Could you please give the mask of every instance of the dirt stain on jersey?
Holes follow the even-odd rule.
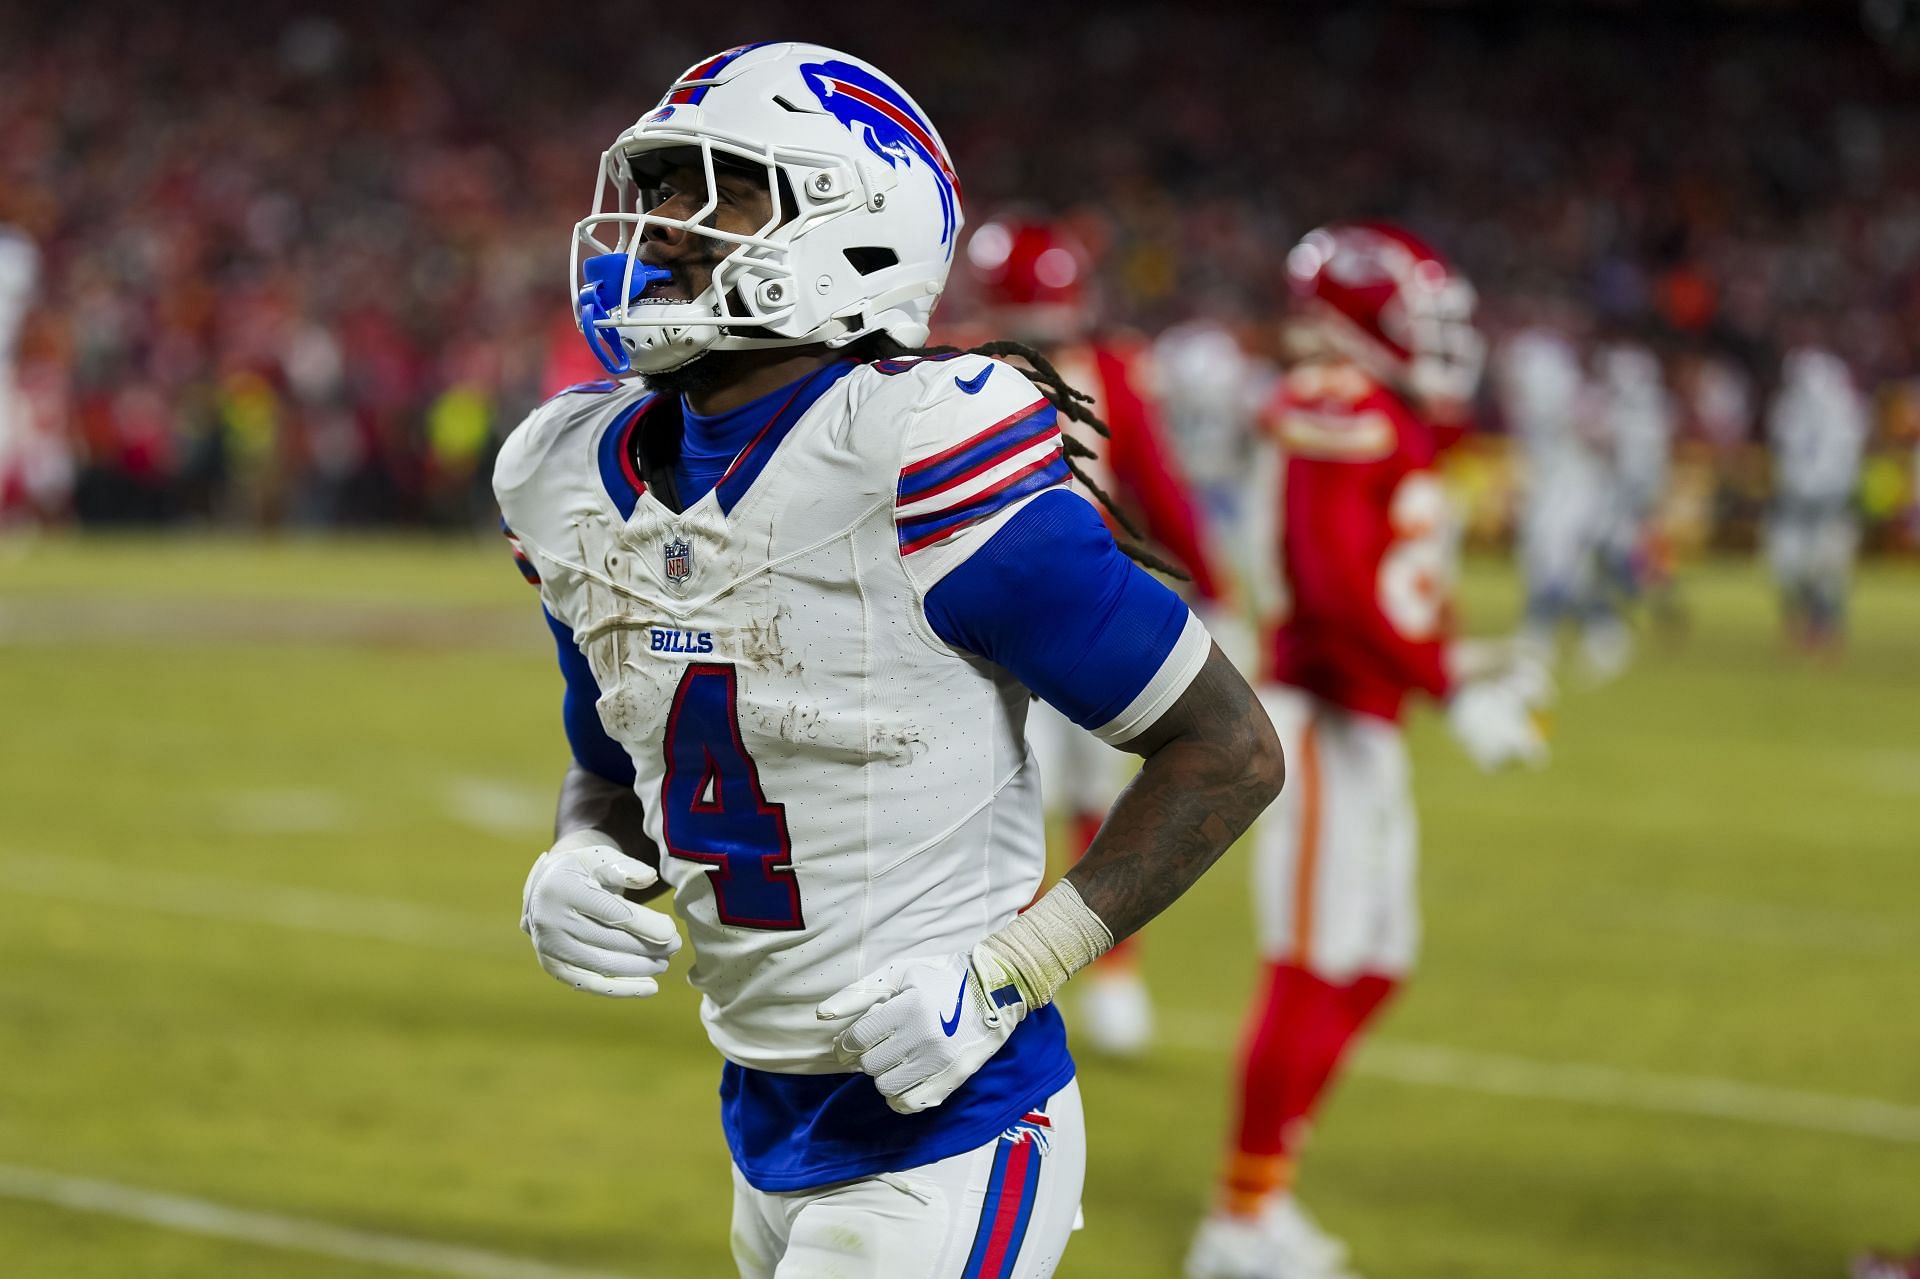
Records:
[[[738,631],[739,658],[742,664],[759,669],[777,669],[786,676],[797,679],[804,675],[804,665],[783,642],[781,628],[783,619],[791,620],[791,612],[784,604],[776,607],[766,621],[752,620]]]
[[[927,742],[918,724],[902,723],[877,725],[874,730],[874,757],[895,765],[906,765],[913,761],[918,751],[927,746]]]
[[[822,715],[817,707],[791,702],[785,709],[776,726],[777,734],[781,737],[797,743],[817,742],[821,735]]]

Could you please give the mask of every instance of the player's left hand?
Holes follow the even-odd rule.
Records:
[[[874,1077],[878,1089],[897,1113],[915,1113],[940,1105],[1002,1046],[1028,1010],[1012,986],[984,978],[973,953],[960,954],[895,962],[852,984],[817,1006],[819,1020],[849,1023],[834,1042],[843,1061]],[[997,966],[988,958],[986,971],[997,974]]]
[[[1544,665],[1535,661],[1517,662],[1502,675],[1468,681],[1457,688],[1447,707],[1448,726],[1467,753],[1482,770],[1490,772],[1519,763],[1536,769],[1545,765],[1549,754],[1541,717],[1553,694],[1552,679]]]

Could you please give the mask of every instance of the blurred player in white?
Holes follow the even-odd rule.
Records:
[[[1274,390],[1277,373],[1272,366],[1247,351],[1232,326],[1204,316],[1172,326],[1155,336],[1151,350],[1152,394],[1208,527],[1215,531],[1214,544],[1235,557],[1246,550],[1228,530],[1238,531],[1244,515],[1247,476],[1258,419]],[[1231,566],[1243,579],[1252,567],[1237,557]]]
[[[1503,648],[1455,642],[1450,592],[1454,574],[1454,520],[1436,468],[1442,450],[1461,433],[1482,362],[1471,286],[1416,237],[1388,224],[1348,224],[1309,233],[1287,258],[1297,302],[1289,335],[1294,356],[1268,418],[1272,449],[1266,474],[1274,570],[1261,695],[1287,748],[1292,773],[1286,793],[1257,831],[1255,895],[1265,970],[1243,1043],[1237,1118],[1216,1211],[1202,1224],[1186,1262],[1191,1279],[1318,1279],[1345,1274],[1345,1248],[1311,1221],[1293,1194],[1296,1165],[1316,1104],[1358,1035],[1407,976],[1417,951],[1416,824],[1400,721],[1409,694],[1443,701],[1455,735],[1481,767],[1543,762],[1547,751],[1532,714],[1548,692],[1543,671]]]
[[[1068,421],[1062,428],[1081,448],[1075,485],[1104,493],[1127,519],[1186,573],[1201,606],[1219,601],[1222,586],[1207,541],[1204,519],[1144,384],[1145,344],[1098,331],[1091,254],[1065,224],[1009,217],[986,222],[969,238],[966,253],[978,324],[1037,349],[1068,384],[1087,392],[1107,435]],[[1039,704],[1028,717],[1028,737],[1040,764],[1043,799],[1052,817],[1067,833],[1072,858],[1089,848],[1125,780],[1124,761],[1053,708]],[[1153,1032],[1151,1006],[1134,941],[1120,942],[1094,966],[1078,993],[1075,1028],[1095,1050],[1129,1057],[1146,1049]]]
[[[1614,506],[1610,445],[1599,432],[1601,422],[1573,335],[1546,325],[1524,329],[1503,343],[1496,365],[1496,384],[1503,412],[1524,459],[1524,504],[1520,521],[1520,549],[1527,594],[1525,634],[1532,649],[1550,659],[1563,624],[1599,622],[1584,650],[1604,665],[1622,659],[1623,633],[1607,629],[1611,614],[1596,614],[1593,603],[1603,591],[1598,579],[1599,551],[1611,529]]]
[[[1594,393],[1602,423],[1599,435],[1609,450],[1611,506],[1600,543],[1601,582],[1589,606],[1586,641],[1588,668],[1601,675],[1616,673],[1631,652],[1631,637],[1622,611],[1644,601],[1660,614],[1671,610],[1669,569],[1659,527],[1659,507],[1668,487],[1678,409],[1657,354],[1637,342],[1622,340],[1605,344],[1597,354]]]
[[[0,221],[0,517],[4,517],[11,507],[25,505],[29,489],[29,408],[16,374],[19,339],[38,279],[38,253],[32,241],[21,231]]]
[[[1219,553],[1213,569],[1228,600],[1203,615],[1216,641],[1244,672],[1257,669],[1254,637],[1243,607],[1232,600],[1232,584],[1248,581],[1255,569],[1255,548],[1246,533],[1249,475],[1260,418],[1276,387],[1278,374],[1273,365],[1247,350],[1232,325],[1204,316],[1169,327],[1155,338],[1151,349],[1152,401],[1158,406],[1169,439],[1191,486],[1194,503]]]
[[[1790,640],[1812,651],[1837,646],[1843,637],[1846,603],[1860,530],[1853,500],[1871,424],[1868,408],[1844,362],[1828,351],[1809,345],[1790,350],[1783,362],[1780,386],[1768,410],[1767,427],[1773,465],[1774,501],[1768,524],[1768,549],[1781,597],[1783,618]]]
[[[915,358],[963,226],[959,186],[934,127],[901,88],[871,65],[816,45],[777,43],[731,49],[692,66],[602,158],[600,199],[575,232],[574,277],[583,332],[613,379],[571,387],[529,416],[503,447],[494,482],[517,561],[538,589],[558,646],[572,762],[561,790],[555,840],[527,876],[521,921],[545,970],[573,987],[608,996],[650,996],[682,943],[674,919],[634,901],[665,880],[698,957],[689,971],[709,1038],[722,1055],[721,1118],[734,1165],[733,1256],[747,1279],[1030,1279],[1053,1274],[1078,1214],[1086,1146],[1072,1060],[1052,997],[1064,981],[1176,898],[1243,830],[1279,787],[1282,757],[1260,705],[1180,600],[1123,555],[1095,508],[1068,487],[1054,400],[1011,366],[980,356]],[[1037,902],[1045,855],[1038,788],[1022,730],[1031,691],[1144,763],[1086,858]]]

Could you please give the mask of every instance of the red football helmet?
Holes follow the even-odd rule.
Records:
[[[1340,351],[1377,376],[1429,401],[1462,404],[1472,398],[1485,361],[1485,341],[1472,322],[1477,297],[1471,284],[1430,247],[1408,231],[1384,222],[1333,224],[1312,231],[1290,251],[1287,261],[1288,278],[1301,309]]]
[[[1092,256],[1079,238],[1061,224],[1010,218],[990,220],[973,233],[966,250],[975,295],[994,323],[1014,330],[1017,337],[1043,341],[1063,341],[1079,336],[1087,328],[1091,312]]]

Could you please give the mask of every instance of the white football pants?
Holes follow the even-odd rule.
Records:
[[[1254,885],[1259,938],[1266,960],[1300,966],[1333,983],[1347,982],[1364,973],[1401,977],[1409,973],[1417,955],[1420,928],[1417,898],[1417,831],[1407,755],[1397,724],[1354,713],[1287,686],[1265,686],[1259,693],[1283,744],[1288,767],[1287,785],[1255,829]]]
[[[1046,1279],[1053,1274],[1078,1223],[1086,1154],[1084,1119],[1076,1081],[1072,1081],[1004,1135],[978,1148],[929,1165],[799,1192],[773,1193],[755,1190],[736,1169],[731,1244],[741,1279]]]
[[[1842,601],[1846,594],[1859,539],[1858,519],[1845,501],[1827,504],[1785,504],[1768,520],[1767,547],[1776,579],[1783,590],[1808,590]]]

